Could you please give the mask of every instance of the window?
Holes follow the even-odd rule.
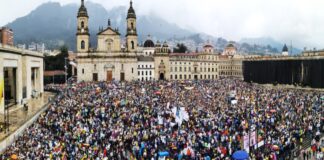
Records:
[[[212,75],[212,79],[214,79],[214,75]]]
[[[170,67],[170,72],[173,72],[172,67]]]
[[[142,71],[142,75],[144,75],[144,71]]]
[[[134,25],[132,21],[131,24],[131,29],[134,29]]]
[[[170,79],[172,80],[173,79],[173,75],[170,75]]]
[[[92,77],[93,81],[98,81],[98,73],[93,73],[93,79]]]
[[[191,72],[191,67],[188,68],[189,72]]]
[[[175,67],[175,72],[177,72],[177,67]]]
[[[142,68],[144,68],[144,65],[142,65]]]
[[[132,72],[133,74],[134,70],[132,67]]]
[[[203,79],[203,77],[204,76],[200,75],[200,79]]]
[[[184,75],[184,79],[187,79],[187,77],[188,76]]]
[[[140,75],[140,71],[138,71],[138,75]]]
[[[146,71],[146,75],[148,75],[148,71]]]
[[[208,68],[208,72],[210,72],[210,68]]]
[[[208,75],[208,79],[210,79],[210,75]]]
[[[146,65],[146,68],[148,68],[148,65]]]
[[[84,69],[82,69],[82,74],[84,74]]]
[[[138,65],[138,68],[140,68],[140,65]]]
[[[186,67],[184,67],[184,72],[186,72]]]
[[[125,65],[121,64],[121,70],[124,70],[124,66]]]
[[[85,22],[81,21],[81,28],[84,28],[84,23]]]
[[[134,49],[134,41],[131,41],[131,48]]]
[[[152,65],[150,65],[150,68],[152,68]]]
[[[191,79],[191,75],[189,75],[189,79]]]
[[[7,70],[5,70],[4,77],[7,78],[9,77],[9,71]]]
[[[182,76],[181,73],[179,79],[182,79]]]
[[[85,43],[82,39],[81,44],[81,49],[85,49]]]
[[[214,68],[212,68],[212,72],[214,72]]]
[[[94,64],[94,70],[96,70],[96,64]]]
[[[182,67],[179,67],[179,71],[182,72]]]
[[[150,71],[150,75],[152,75],[152,71]]]
[[[204,75],[205,80],[206,79],[206,75]]]

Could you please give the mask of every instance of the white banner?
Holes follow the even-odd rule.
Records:
[[[244,136],[243,139],[243,147],[245,151],[247,151],[248,154],[249,152],[249,135],[248,134]]]

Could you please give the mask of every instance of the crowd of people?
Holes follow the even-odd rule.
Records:
[[[236,151],[241,150],[249,151],[250,157],[254,159],[281,159],[291,156],[291,151],[303,143],[303,138],[308,137],[314,140],[314,145],[318,144],[323,128],[323,117],[324,93],[319,91],[306,91],[291,89],[281,89],[267,88],[233,79],[223,79],[214,81],[153,81],[143,82],[139,81],[127,82],[84,82],[59,86],[52,85],[47,88],[61,91],[58,96],[53,100],[48,109],[1,155],[0,159],[5,159],[15,155],[20,159],[122,159],[157,159],[161,158],[178,159],[231,159],[231,155]],[[317,147],[314,152],[319,152],[321,148]],[[245,138],[249,137],[247,144]]]

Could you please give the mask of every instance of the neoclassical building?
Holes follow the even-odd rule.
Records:
[[[83,0],[81,0],[81,4],[77,16],[78,23],[76,36],[77,42],[77,73],[78,81],[107,81],[116,80],[123,81],[140,80],[144,81],[149,80],[183,80],[206,79],[215,79],[219,78],[219,69],[222,65],[219,60],[220,53],[216,53],[212,45],[208,43],[203,47],[203,51],[200,53],[171,53],[168,45],[166,41],[154,43],[149,36],[142,46],[138,44],[137,28],[136,21],[136,14],[131,1],[127,14],[126,23],[127,23],[125,39],[123,40],[119,31],[113,28],[110,19],[106,28],[101,28],[97,34],[97,44],[96,48],[90,48],[89,42],[90,38],[88,23],[89,17]],[[121,44],[124,40],[126,44]]]

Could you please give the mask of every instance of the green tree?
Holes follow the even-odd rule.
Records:
[[[186,53],[188,50],[187,46],[185,46],[182,42],[181,44],[177,44],[177,47],[173,49],[173,52],[176,53]]]

